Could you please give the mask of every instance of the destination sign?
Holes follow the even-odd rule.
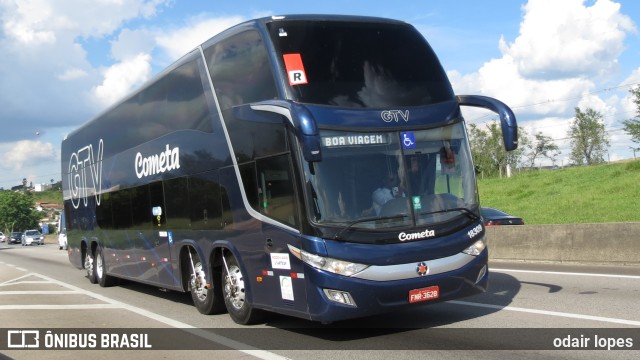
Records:
[[[371,145],[388,144],[389,142],[387,134],[345,134],[345,135],[322,137],[322,145],[325,147],[339,147],[348,146]]]

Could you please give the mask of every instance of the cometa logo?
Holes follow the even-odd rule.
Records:
[[[180,168],[179,146],[172,149],[167,143],[165,151],[160,153],[145,157],[139,152],[135,155],[135,171],[138,178],[155,175]]]
[[[436,231],[427,229],[421,232],[408,233],[402,232],[398,235],[398,239],[401,241],[407,241],[416,240],[433,237],[435,236],[435,232]]]

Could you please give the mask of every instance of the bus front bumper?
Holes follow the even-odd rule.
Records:
[[[307,289],[309,305],[309,318],[316,321],[331,322],[413,308],[472,295],[486,291],[488,283],[488,253],[486,249],[477,256],[472,257],[470,261],[458,268],[437,274],[420,276],[399,280],[378,281],[341,276],[309,267],[306,275],[309,280]],[[416,272],[422,264],[416,263]]]

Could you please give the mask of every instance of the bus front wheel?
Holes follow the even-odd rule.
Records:
[[[222,279],[222,289],[225,305],[230,316],[234,322],[244,325],[256,323],[262,319],[264,314],[261,310],[256,309],[251,306],[247,300],[247,290],[245,284],[245,279],[235,257],[231,256],[225,257],[226,262],[223,268]]]

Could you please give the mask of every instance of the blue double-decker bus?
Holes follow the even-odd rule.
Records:
[[[406,22],[369,17],[296,15],[268,17],[241,23],[211,38],[155,77],[138,90],[68,135],[62,144],[62,175],[69,260],[94,283],[110,287],[122,278],[176,291],[190,292],[197,310],[205,314],[227,312],[237,324],[257,322],[266,311],[324,322],[344,320],[458,298],[486,290],[488,275],[485,230],[481,222],[474,166],[460,106],[483,107],[499,114],[506,150],[517,148],[517,125],[512,111],[500,101],[483,96],[455,95],[440,62],[421,34]]]

